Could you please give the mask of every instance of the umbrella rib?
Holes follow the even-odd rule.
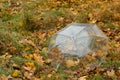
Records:
[[[79,54],[77,45],[74,38],[75,37],[71,38],[73,42],[74,45],[75,43],[75,47],[77,48],[77,54],[78,52]]]
[[[56,45],[60,45],[62,42],[66,41],[64,40],[60,42]]]
[[[90,50],[91,51],[90,49],[85,46],[80,42],[81,45],[86,48]]]
[[[77,38],[80,39],[78,38],[90,37],[97,37],[104,38],[100,36],[91,35],[89,36],[84,36]]]
[[[82,45],[87,49],[90,51],[92,51],[90,49],[86,47],[82,44],[80,43]],[[86,52],[85,54],[87,54]]]
[[[58,33],[58,35],[65,36],[71,38],[69,36]]]
[[[63,51],[68,50],[68,47],[65,49]],[[62,46],[62,48],[66,48],[63,45],[61,45]],[[59,47],[59,45],[55,45]],[[63,53],[66,53],[66,52],[63,52]],[[61,50],[62,51],[62,50]]]
[[[86,28],[84,28],[78,33],[79,34]],[[76,34],[76,35],[77,35],[78,34]]]
[[[61,34],[59,34],[57,35],[65,36],[69,38],[71,38],[69,36]],[[61,41],[57,44],[59,44],[64,41],[66,41],[64,40],[62,41]]]

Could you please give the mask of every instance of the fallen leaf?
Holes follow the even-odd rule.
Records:
[[[12,74],[13,77],[17,77],[21,72],[18,70],[14,70],[14,72]]]
[[[23,69],[32,73],[34,73],[36,69],[34,62],[26,62],[24,66],[23,65]]]
[[[53,60],[50,59],[47,59],[46,58],[45,63],[49,63]]]
[[[51,78],[52,76],[52,74],[48,74],[48,78]]]
[[[38,62],[40,66],[43,66],[44,62],[42,58],[43,58],[43,57],[34,53],[33,55],[33,59]]]
[[[19,26],[21,27],[25,24],[22,22],[23,21],[19,22]]]
[[[107,71],[107,75],[110,77],[114,77],[115,75],[115,71],[113,70],[109,71]]]
[[[26,51],[30,50],[30,48],[28,47],[26,47],[25,50]]]
[[[68,68],[74,66],[78,65],[79,61],[68,60],[67,59],[65,63]]]
[[[32,59],[33,58],[33,54],[29,54],[27,57],[28,59]]]
[[[27,71],[24,72],[24,77],[25,77],[29,76],[29,72]]]
[[[36,47],[36,45],[33,41],[29,40],[28,39],[27,43],[34,47]]]
[[[83,76],[83,77],[78,78],[78,80],[86,80],[87,76]]]

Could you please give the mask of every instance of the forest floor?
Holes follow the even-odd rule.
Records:
[[[120,80],[120,1],[118,0],[92,0],[86,1],[88,0],[0,0],[0,80],[9,80],[7,79],[16,80]],[[53,55],[51,60],[48,54],[48,48],[50,37],[59,30],[63,28],[72,22],[81,23],[96,23],[101,30],[107,35],[110,40],[109,43],[109,47],[107,53],[102,52],[98,52],[99,56],[101,56],[101,54],[106,54],[104,61],[100,60],[102,59],[101,57],[97,62],[101,64],[99,65],[94,65],[94,60],[95,62],[97,58],[93,56],[89,56],[85,58],[81,58],[75,61],[71,60],[68,60],[65,62],[59,58],[60,56]],[[54,60],[63,61],[63,62],[57,69],[56,66],[56,61]],[[93,63],[92,65],[89,63]]]

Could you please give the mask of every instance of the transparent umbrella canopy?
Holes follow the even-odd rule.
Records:
[[[89,53],[90,52],[95,51],[101,49],[105,49],[105,45],[106,46],[108,41],[108,37],[98,28],[96,24],[85,24],[75,23],[71,23],[71,24],[61,30],[57,32],[53,35],[52,36],[50,40],[50,42],[48,50],[49,52],[52,48],[57,47],[61,52],[61,53],[65,54],[76,55],[80,57],[81,57]]]

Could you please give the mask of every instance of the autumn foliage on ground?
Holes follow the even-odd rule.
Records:
[[[101,1],[95,0],[0,0],[0,80],[5,80],[9,79],[16,80],[14,79],[21,80],[119,80],[120,78],[120,1],[118,0],[99,0]],[[56,65],[55,67],[56,61],[61,61],[61,57],[56,53],[58,55],[52,55],[52,60],[48,54],[48,46],[51,35],[53,34],[67,25],[71,23],[71,22],[86,23],[96,23],[101,30],[108,36],[110,40],[109,43],[109,49],[106,56],[103,62],[99,56],[97,58],[99,58],[98,63],[100,63],[98,66],[89,63],[96,61],[96,59],[94,56],[88,56],[85,58],[81,58],[74,61],[68,59],[65,63],[63,59],[62,61],[63,61],[59,67],[57,69]],[[98,55],[105,54],[106,53],[98,51]]]

